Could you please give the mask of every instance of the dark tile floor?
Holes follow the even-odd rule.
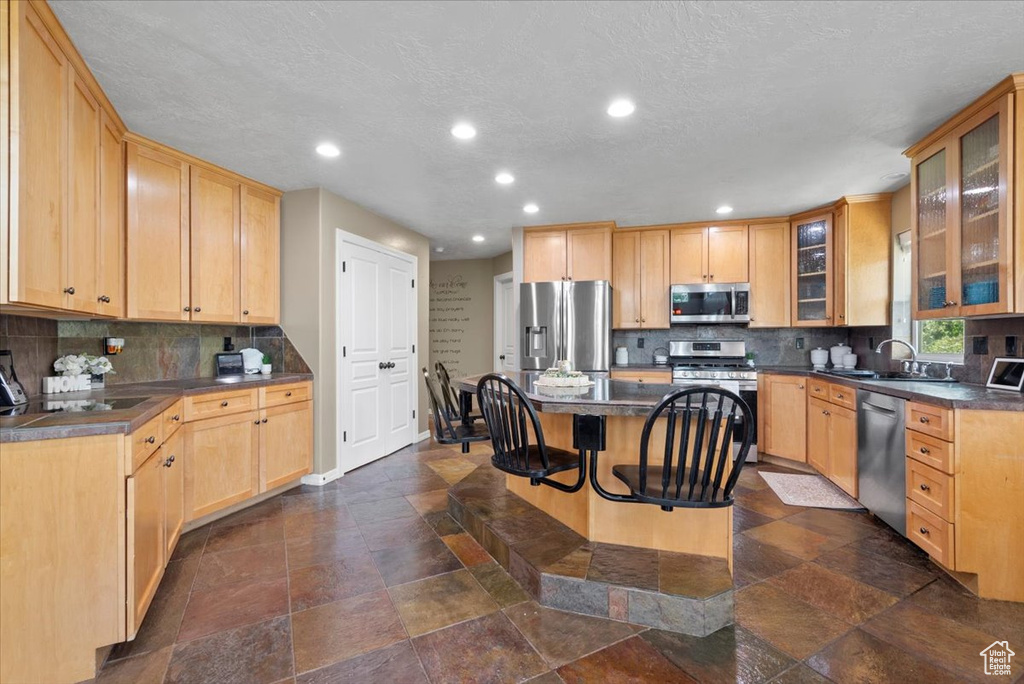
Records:
[[[702,639],[541,607],[446,513],[447,490],[489,459],[487,449],[478,445],[469,455],[425,442],[379,461],[322,488],[302,487],[183,536],[137,640],[117,647],[95,681],[126,683],[425,682],[787,682],[988,681],[978,652],[998,639],[1024,649],[1024,605],[977,600],[944,576],[916,548],[865,514],[784,506],[752,467],[742,473],[735,511],[736,624]],[[1008,681],[1021,680],[1020,656]]]

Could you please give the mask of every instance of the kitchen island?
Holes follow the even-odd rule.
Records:
[[[570,494],[545,486],[531,486],[528,479],[506,474],[505,481],[507,489],[591,541],[721,558],[732,564],[732,507],[704,509],[680,508],[667,512],[655,505],[614,502],[602,498],[589,486]],[[537,411],[546,443],[550,446],[573,452],[573,416],[578,415],[598,415],[606,418],[606,449],[598,455],[598,477],[602,487],[613,493],[628,494],[628,490],[612,473],[612,465],[634,465],[638,464],[641,434],[646,417],[665,395],[681,387],[610,379],[606,374],[592,374],[595,385],[584,388],[537,387],[538,372],[513,372],[505,374],[524,390]],[[461,391],[475,394],[480,375],[459,380],[458,386]],[[578,477],[575,470],[552,476],[558,481],[570,484]],[[651,445],[664,444],[664,434],[656,429],[651,438]]]

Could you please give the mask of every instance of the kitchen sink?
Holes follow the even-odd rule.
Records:
[[[869,370],[837,370],[836,369],[823,371],[825,374],[853,379],[866,380],[898,381],[936,383],[954,383],[959,382],[953,378],[939,378],[933,377],[913,376],[907,373],[895,372],[877,372]]]

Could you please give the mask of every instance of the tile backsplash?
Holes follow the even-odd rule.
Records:
[[[58,321],[0,314],[0,348],[12,350],[15,367],[29,394],[39,394],[42,378],[53,374],[52,365],[57,356],[75,353],[103,354],[103,337],[124,337],[125,347],[121,354],[109,357],[116,373],[106,376],[111,385],[210,376],[215,375],[214,354],[223,351],[224,337],[231,337],[236,351],[251,346],[270,355],[274,372],[309,372],[309,368],[280,327],[274,326],[202,325],[179,323],[148,323],[124,321]]]

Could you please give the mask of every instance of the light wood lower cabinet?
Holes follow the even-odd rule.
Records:
[[[128,537],[127,544],[129,579],[128,625],[127,630],[130,637],[136,634],[155,594],[164,571],[167,552],[165,545],[165,460],[162,450],[158,448],[127,480]]]
[[[185,520],[184,499],[184,434],[179,430],[164,443],[162,450],[165,457],[164,464],[165,468],[164,477],[164,498],[165,504],[164,519],[165,559],[169,561],[177,542],[181,535]]]
[[[313,418],[311,400],[297,403],[262,409],[259,441],[260,463],[260,492],[268,491],[311,472],[313,453]]]
[[[807,463],[853,497],[858,496],[857,447],[857,418],[855,410],[825,400],[818,396],[839,397],[844,403],[848,396],[855,396],[855,390],[847,387],[826,383],[813,379],[811,383],[814,395],[807,398]]]
[[[255,496],[259,490],[259,448],[258,444],[259,412],[252,411],[191,422],[185,424],[185,512],[187,521],[195,519]]]
[[[256,389],[213,392],[185,397],[184,405],[185,423],[183,448],[185,459],[184,499],[186,522],[195,520],[295,480],[312,471],[313,452],[312,382],[299,382]],[[220,411],[239,411],[224,415]]]
[[[609,377],[613,380],[619,380],[642,383],[665,384],[672,384],[672,372],[669,370],[612,370]]]
[[[806,412],[804,408],[807,402],[806,379],[800,376],[773,374],[758,374],[758,397],[759,449],[767,454],[800,462],[807,462]]]

